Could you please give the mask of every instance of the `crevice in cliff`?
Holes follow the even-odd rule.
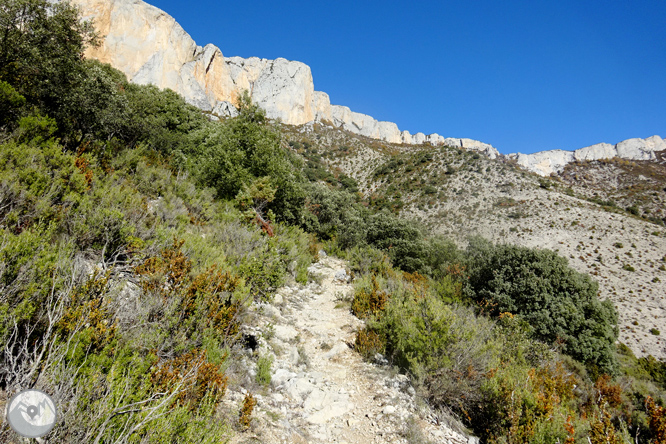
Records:
[[[206,67],[205,72],[207,75],[217,54],[217,51],[214,51]]]

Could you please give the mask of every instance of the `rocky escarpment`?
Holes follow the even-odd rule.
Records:
[[[623,141],[615,145],[600,143],[573,151],[558,150],[544,151],[531,154],[510,154],[506,157],[515,159],[518,165],[543,176],[562,172],[566,165],[575,161],[588,161],[605,159],[618,158],[633,160],[656,160],[656,152],[666,150],[666,143],[660,136],[656,135],[645,139],[634,138]]]
[[[127,75],[130,81],[141,84],[152,84],[162,88],[169,88],[183,95],[191,104],[220,116],[233,116],[237,112],[234,106],[243,90],[250,91],[253,101],[266,110],[268,118],[279,119],[286,124],[299,125],[314,121],[323,123],[371,138],[392,143],[417,144],[448,144],[482,152],[495,159],[500,153],[491,145],[468,139],[450,139],[436,134],[426,135],[422,133],[411,134],[407,131],[400,131],[396,123],[379,121],[370,116],[352,111],[347,107],[331,104],[327,93],[315,91],[310,67],[300,62],[283,59],[270,60],[257,58],[224,57],[220,49],[213,45],[199,46],[174,19],[163,11],[140,0],[72,0],[81,10],[84,19],[94,21],[95,27],[102,37],[100,47],[88,49],[86,56],[110,64]]]
[[[167,13],[140,0],[72,0],[81,10],[84,19],[92,19],[101,37],[101,46],[88,49],[86,56],[110,64],[127,75],[130,81],[141,84],[151,84],[178,92],[194,105],[219,116],[233,116],[237,114],[236,104],[239,96],[245,90],[250,91],[253,101],[266,110],[268,117],[292,125],[318,122],[356,134],[390,143],[416,145],[427,143],[434,145],[447,145],[478,151],[494,159],[501,155],[492,145],[465,138],[446,138],[438,134],[411,133],[407,131],[401,131],[395,123],[376,120],[371,116],[355,112],[345,106],[331,104],[328,94],[315,90],[310,67],[302,63],[281,58],[271,60],[256,58],[224,57],[220,49],[214,45],[198,46],[188,33]],[[655,159],[655,152],[666,149],[666,144],[658,135],[645,139],[630,139],[614,145],[603,143],[573,151],[556,150],[527,154],[508,154],[508,158],[515,159],[518,165],[543,176],[561,172],[566,164],[579,160],[595,160],[617,157],[635,160]]]

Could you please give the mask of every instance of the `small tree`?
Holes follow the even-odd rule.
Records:
[[[4,0],[0,9],[0,79],[10,84],[30,103],[39,107],[41,112],[56,119],[59,129],[66,134],[76,123],[70,119],[70,114],[78,106],[71,93],[80,88],[84,73],[83,52],[86,46],[97,44],[97,39],[91,23],[79,21],[78,10],[67,2],[53,2],[46,0]]]
[[[220,198],[233,199],[247,186],[249,187],[258,178],[269,177],[271,185],[276,189],[274,199],[266,205],[266,209],[271,209],[279,220],[300,224],[305,198],[305,194],[302,188],[303,179],[288,151],[280,145],[280,135],[266,121],[264,112],[250,101],[249,95],[245,94],[241,99],[239,116],[221,123],[209,123],[193,134],[192,141],[193,166],[202,182],[206,185],[215,188]]]
[[[243,188],[236,198],[238,205],[248,219],[256,221],[263,231],[272,237],[273,231],[270,225],[270,219],[273,219],[274,214],[269,210],[267,215],[265,211],[266,206],[274,200],[277,189],[272,185],[270,177],[263,177],[254,181],[250,186],[244,185]]]

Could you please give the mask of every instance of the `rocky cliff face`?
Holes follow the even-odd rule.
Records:
[[[223,116],[233,116],[236,112],[234,104],[244,89],[250,91],[253,101],[265,109],[268,117],[293,125],[299,125],[314,121],[326,124],[368,137],[392,143],[417,144],[427,143],[436,144],[450,143],[471,150],[478,150],[494,158],[500,154],[490,145],[467,139],[447,139],[437,134],[426,135],[422,133],[411,134],[406,131],[400,131],[395,123],[379,121],[367,115],[351,111],[348,107],[332,105],[327,94],[315,90],[310,68],[303,63],[284,59],[269,60],[256,58],[224,57],[220,49],[214,45],[198,46],[175,20],[163,11],[140,0],[71,0],[81,9],[84,19],[93,20],[96,28],[102,36],[102,46],[87,50],[86,56],[108,63],[125,73],[130,81],[141,84],[152,84],[162,88],[169,88],[183,95],[187,101],[202,109]]]
[[[220,49],[214,45],[198,46],[175,20],[163,11],[140,0],[72,0],[81,10],[84,18],[93,20],[98,31],[103,36],[101,47],[88,49],[86,56],[110,64],[125,73],[131,81],[141,84],[151,84],[176,91],[197,107],[221,116],[233,116],[237,114],[235,104],[243,90],[250,91],[253,101],[265,109],[268,117],[293,125],[300,125],[314,121],[346,130],[352,133],[391,143],[447,145],[478,151],[493,159],[501,155],[492,145],[470,139],[446,138],[437,134],[411,133],[400,130],[395,123],[379,121],[370,116],[352,111],[347,106],[331,105],[329,95],[315,90],[311,70],[304,63],[283,59],[269,60],[257,58],[224,57]],[[509,154],[518,164],[531,171],[544,176],[562,171],[565,165],[576,160],[594,160],[616,157],[640,160],[655,159],[655,151],[666,150],[666,144],[658,135],[645,139],[632,139],[612,145],[602,143],[574,151],[555,150],[529,154]]]
[[[515,159],[520,166],[543,176],[561,172],[567,164],[576,161],[586,161],[608,159],[616,157],[633,160],[652,160],[656,158],[655,152],[666,150],[666,143],[660,136],[656,135],[645,139],[634,138],[623,141],[615,145],[600,143],[573,151],[556,150],[539,152],[532,154],[509,154],[508,157]]]

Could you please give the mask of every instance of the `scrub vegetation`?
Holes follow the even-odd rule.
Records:
[[[246,95],[239,102],[240,116],[220,121],[210,118],[171,91],[131,84],[114,68],[82,58],[84,48],[97,42],[89,24],[78,22],[77,11],[67,4],[36,0],[9,0],[0,7],[0,394],[4,401],[23,388],[38,388],[54,395],[61,416],[49,439],[55,442],[217,443],[250,426],[255,397],[248,392],[240,412],[225,412],[222,402],[229,382],[227,370],[242,342],[241,328],[252,321],[246,308],[255,302],[270,303],[276,289],[288,281],[307,283],[307,269],[323,248],[348,260],[355,288],[350,310],[367,323],[357,336],[355,348],[370,360],[380,354],[410,378],[428,403],[453,415],[486,442],[604,442],[663,442],[666,421],[663,408],[666,366],[653,358],[636,358],[627,347],[617,346],[617,314],[612,305],[597,300],[598,286],[589,276],[576,272],[556,252],[471,240],[466,250],[412,220],[399,218],[400,193],[421,190],[424,205],[447,179],[397,187],[386,202],[360,194],[356,179],[327,168],[311,145],[290,141]],[[369,175],[386,179],[424,168],[433,155],[419,151],[380,166]],[[270,389],[272,360],[258,355],[256,381],[260,389]],[[462,162],[446,175],[460,174],[466,153],[444,150]],[[0,431],[2,442],[17,438],[5,423]],[[348,153],[349,145],[330,147]]]

